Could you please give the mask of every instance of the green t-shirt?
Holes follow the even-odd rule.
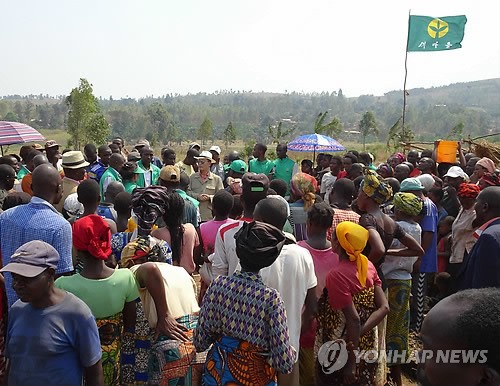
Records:
[[[251,172],[259,174],[261,173],[267,175],[268,177],[274,167],[274,162],[270,160],[266,159],[262,161],[259,161],[258,159],[254,159],[249,161],[249,172]]]
[[[30,171],[23,165],[21,165],[21,167],[18,173],[17,174],[17,178],[20,182],[24,176],[30,173]]]
[[[122,311],[126,302],[130,302],[136,300],[139,296],[138,288],[133,273],[128,269],[116,269],[114,273],[109,277],[105,279],[94,280],[85,278],[78,274],[71,276],[62,276],[57,279],[55,283],[56,287],[67,291],[75,295],[87,304],[96,319],[105,318],[116,314]]]
[[[279,179],[284,180],[287,184],[287,194],[289,194],[289,186],[294,172],[297,165],[294,161],[287,157],[283,159],[279,159],[274,160],[275,170],[274,174],[273,179]]]

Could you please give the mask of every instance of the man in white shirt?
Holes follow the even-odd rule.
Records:
[[[320,190],[320,194],[324,201],[329,204],[329,197],[333,187],[333,185],[337,179],[337,174],[341,171],[342,167],[342,159],[337,156],[332,156],[330,162],[330,171],[324,174],[321,180]]]
[[[214,250],[214,254],[210,255],[208,258],[212,264],[211,270],[214,278],[220,275],[232,275],[235,271],[240,269],[239,260],[235,252],[236,246],[234,236],[242,226],[244,222],[249,222],[253,221],[253,214],[255,206],[258,202],[266,197],[269,185],[269,180],[267,176],[263,174],[247,173],[242,177],[242,193],[240,199],[244,210],[244,214],[240,221],[230,224],[221,227],[217,233]]]
[[[307,328],[313,319],[317,309],[316,287],[317,283],[312,256],[308,250],[296,244],[293,235],[286,233],[287,239],[280,254],[274,263],[260,271],[264,283],[269,286],[278,290],[283,300],[286,311],[289,330],[290,343],[298,352],[300,348],[300,340],[301,328]],[[266,198],[258,203],[254,212],[254,220],[268,223],[282,230],[287,218],[288,206],[284,201],[274,198]],[[278,380],[280,385],[299,385],[299,367],[298,356],[292,373],[285,375],[279,375]],[[307,325],[302,327],[302,320]]]

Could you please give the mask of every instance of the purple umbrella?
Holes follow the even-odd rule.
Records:
[[[17,122],[0,121],[0,149],[3,156],[3,146],[21,143],[25,143],[39,141],[45,141],[45,137],[33,128],[25,124]]]

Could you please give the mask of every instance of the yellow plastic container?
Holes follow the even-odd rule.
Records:
[[[439,163],[448,163],[455,164],[457,159],[458,141],[439,141],[439,143],[436,152],[436,161]]]

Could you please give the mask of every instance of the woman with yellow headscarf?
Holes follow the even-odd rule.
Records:
[[[316,347],[320,347],[325,342],[343,339],[351,350],[378,350],[377,326],[383,319],[389,311],[387,300],[381,286],[381,281],[374,266],[363,253],[369,238],[369,231],[357,224],[345,221],[339,224],[332,239],[332,246],[339,255],[339,264],[328,274],[323,294],[318,302],[318,328],[316,338]],[[329,363],[322,362],[323,355],[318,356],[316,379],[316,385],[340,385],[356,383],[358,385],[376,385],[376,376],[378,364],[376,361],[365,361],[363,356],[357,363],[354,353],[350,351],[346,365],[337,371],[328,374],[321,368]]]

